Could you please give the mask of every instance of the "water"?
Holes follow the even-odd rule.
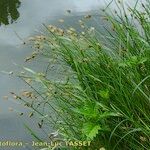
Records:
[[[51,23],[61,16],[62,18],[62,14],[66,17],[66,10],[71,9],[74,15],[77,13],[81,13],[95,9],[97,9],[98,4],[100,7],[100,4],[98,0],[82,0],[83,1],[77,0],[64,0],[66,1],[58,0],[24,0],[0,0],[0,72],[1,70],[0,77],[0,141],[3,140],[3,141],[12,140],[19,141],[17,140],[27,141],[31,140],[31,136],[25,129],[23,125],[24,122],[29,124],[34,128],[36,127],[36,123],[26,118],[27,114],[23,117],[18,116],[21,111],[25,113],[29,111],[23,107],[19,102],[12,99],[9,93],[12,91],[18,92],[19,90],[27,88],[23,82],[17,78],[4,73],[5,72],[15,72],[19,71],[19,67],[27,64],[24,62],[25,57],[31,53],[32,49],[29,47],[23,45],[23,40],[34,34],[41,29],[41,23]],[[43,69],[43,64],[37,66],[36,62],[28,65],[38,70]],[[14,148],[0,147],[0,150],[8,149],[12,150]],[[8,100],[4,100],[2,96],[9,95]],[[14,111],[9,111],[10,107],[14,109]],[[20,150],[27,149],[22,147],[21,146]]]

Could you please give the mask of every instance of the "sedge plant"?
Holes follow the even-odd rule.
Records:
[[[89,147],[76,147],[70,144],[70,147],[63,146],[59,149],[84,149],[95,150],[99,149],[114,150],[150,150],[150,61],[150,1],[148,0],[144,3],[140,3],[142,10],[136,6],[133,8],[126,8],[122,1],[116,2],[118,10],[114,12],[110,9],[109,12],[112,11],[111,15],[105,10],[103,19],[107,22],[103,33],[96,27],[88,27],[85,22],[93,16],[89,15],[79,20],[81,31],[73,28],[65,29],[50,25],[44,25],[46,30],[44,34],[30,38],[30,42],[34,45],[35,50],[31,57],[27,58],[28,61],[41,55],[48,61],[48,66],[43,74],[34,72],[28,68],[24,69],[30,73],[27,75],[19,75],[23,80],[30,79],[33,83],[28,83],[36,94],[38,98],[29,106],[42,117],[43,122],[49,127],[57,131],[62,141],[92,141]]]

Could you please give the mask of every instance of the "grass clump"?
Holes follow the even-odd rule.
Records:
[[[43,35],[30,39],[34,44],[36,50],[31,58],[41,54],[48,59],[49,63],[44,74],[36,73],[26,68],[26,70],[31,73],[27,77],[34,81],[32,87],[36,92],[39,98],[32,106],[35,112],[39,113],[43,118],[45,124],[50,128],[57,130],[63,140],[84,141],[92,141],[89,147],[66,147],[66,149],[84,149],[95,150],[99,149],[114,150],[150,150],[150,120],[149,116],[150,112],[150,8],[149,10],[150,1],[147,1],[146,4],[141,4],[143,10],[138,10],[136,6],[133,8],[129,8],[128,14],[122,2],[117,3],[118,8],[118,12],[116,11],[110,15],[106,13],[105,20],[108,20],[108,25],[105,29],[105,34],[101,34],[100,30],[93,27],[87,27],[85,23],[86,17],[79,21],[82,31],[76,31],[74,28],[64,29],[53,26],[44,25],[47,32]],[[54,66],[57,66],[62,77],[51,77],[48,73],[53,71]],[[25,75],[20,77],[25,80]]]

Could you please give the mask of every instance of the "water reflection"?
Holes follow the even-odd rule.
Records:
[[[5,24],[3,25],[7,25],[11,23],[12,23],[17,20],[20,15],[17,9],[18,9],[21,3],[19,0],[0,0],[0,25]]]

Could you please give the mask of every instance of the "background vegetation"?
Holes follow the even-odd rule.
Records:
[[[0,25],[5,24],[3,25],[7,25],[11,23],[12,23],[17,20],[20,15],[17,9],[20,7],[21,2],[18,0],[1,0],[0,3]]]

